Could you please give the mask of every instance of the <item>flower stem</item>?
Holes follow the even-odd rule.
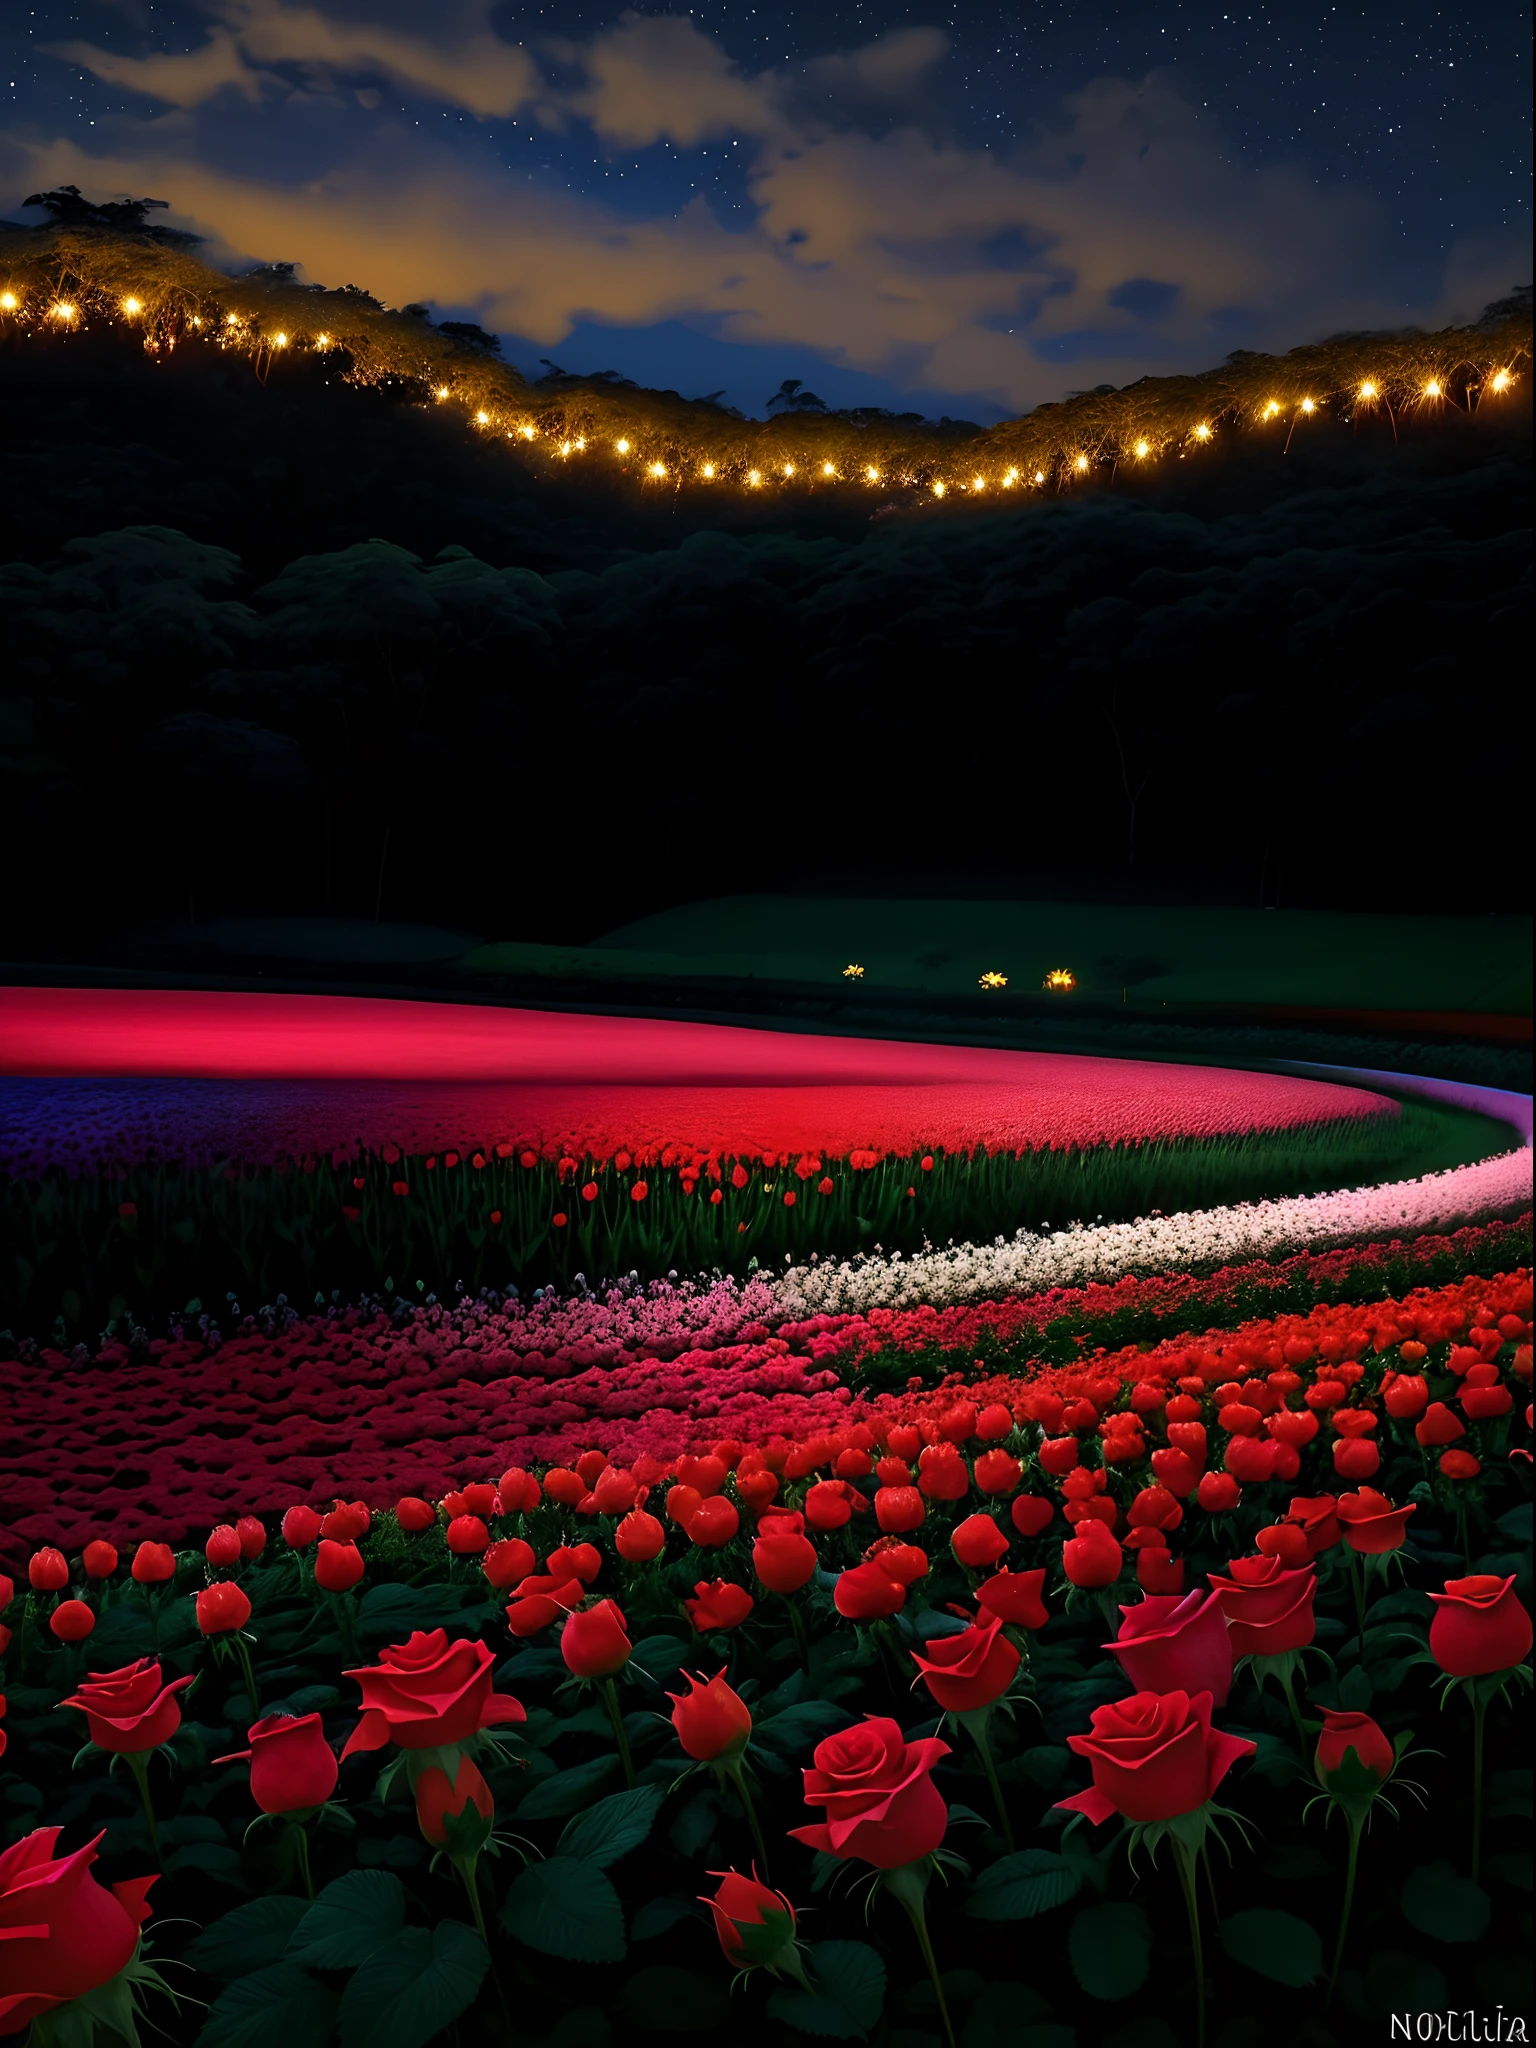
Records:
[[[627,1787],[632,1790],[636,1788],[636,1779],[615,1685],[611,1676],[603,1680],[604,1690]]]
[[[1014,1854],[1015,1842],[1010,1821],[987,1735],[987,1709],[974,1713],[963,1713],[958,1716],[967,1727],[979,1751],[992,1795],[1007,1853]]]
[[[1479,1882],[1481,1846],[1484,1743],[1484,1727],[1487,1708],[1487,1701],[1478,1688],[1478,1681],[1473,1681],[1473,1712],[1474,1722],[1471,1875],[1473,1884]]]
[[[792,1631],[802,1665],[809,1670],[809,1647],[803,1618],[793,1597],[786,1596],[785,1603],[789,1613]]]
[[[1351,1548],[1348,1552],[1348,1563],[1357,1621],[1357,1639],[1361,1660],[1364,1660],[1365,1597],[1360,1565],[1355,1551]]]
[[[306,1833],[303,1824],[294,1820],[289,1824],[296,1839],[297,1851],[297,1858],[307,1897],[312,1901],[315,1897]]]
[[[764,1881],[769,1881],[769,1858],[760,1824],[739,1758],[732,1765],[729,1773],[738,1793],[747,1819],[761,1867],[761,1875]]]
[[[478,1886],[478,1857],[471,1856],[463,1860],[452,1859],[466,1890],[475,1928],[486,1948],[490,1961],[490,1973],[509,2033],[515,2035],[510,2009],[492,1951]]]
[[[1349,1844],[1344,1892],[1335,1954],[1324,2003],[1325,2013],[1334,1995],[1345,1949],[1352,1907],[1363,1821],[1360,1815],[1351,1813],[1347,1815],[1349,1831]]]
[[[1290,1670],[1282,1667],[1277,1674],[1292,1720],[1300,1742],[1304,1759],[1307,1751],[1307,1737],[1295,1696],[1293,1679]]]
[[[234,1642],[245,1679],[251,1714],[253,1722],[261,1720],[261,1712],[252,1662],[247,1643],[242,1633],[235,1631]]]
[[[352,1659],[359,1658],[362,1654],[358,1644],[347,1594],[334,1593],[327,1596],[337,1617],[347,1656]]]
[[[956,2039],[926,1923],[924,1908],[924,1896],[931,1867],[926,1859],[921,1863],[908,1864],[886,1872],[884,1880],[885,1888],[893,1893],[908,1914],[935,1991],[939,2015],[947,2048],[957,2048]]]
[[[1199,1919],[1199,1910],[1193,1866],[1189,1851],[1178,1838],[1173,1837],[1173,1850],[1184,1896],[1192,1941],[1196,2005],[1196,2048],[1205,2048],[1205,1992],[1202,1943]]]
[[[1202,1842],[1200,1853],[1200,1860],[1205,1878],[1214,1926],[1219,1930],[1221,1923],[1221,1915],[1214,1882],[1214,1873],[1207,1843]]]
[[[157,1824],[148,1784],[148,1752],[127,1752],[127,1761],[137,1784],[148,1827],[153,1853],[157,1862],[162,1860]]]

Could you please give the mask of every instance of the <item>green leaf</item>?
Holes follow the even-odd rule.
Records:
[[[1483,1938],[1491,1917],[1491,1900],[1481,1887],[1459,1876],[1451,1862],[1442,1860],[1416,1868],[1405,1882],[1402,1897],[1402,1911],[1412,1926],[1437,1939],[1450,1943],[1474,1942]]]
[[[491,1961],[484,1944],[473,1928],[454,1920],[443,1920],[429,1930],[408,1928],[355,1973],[342,1995],[339,2018],[343,2048],[421,2048],[472,2006]]]
[[[1344,1677],[1337,1689],[1341,1706],[1347,1710],[1364,1712],[1369,1709],[1375,1693],[1371,1678],[1362,1665],[1355,1665]]]
[[[719,1798],[713,1789],[706,1787],[697,1793],[682,1806],[669,1829],[669,1839],[673,1848],[686,1860],[691,1861],[699,1856],[713,1836],[723,1810]]]
[[[636,1677],[658,1684],[673,1675],[696,1653],[692,1640],[661,1634],[644,1637],[634,1644],[631,1652],[630,1667]]]
[[[966,1909],[971,1916],[987,1920],[1016,1920],[1034,1917],[1069,1901],[1082,1887],[1084,1877],[1055,1852],[1029,1848],[1001,1859],[982,1874],[971,1894]]]
[[[576,1816],[562,1832],[557,1853],[563,1857],[585,1858],[602,1867],[611,1865],[647,1838],[665,1794],[660,1786],[644,1786],[633,1790],[609,1795]],[[526,1815],[526,1801],[521,1811]]]
[[[527,1866],[512,1883],[500,1915],[501,1924],[528,1947],[576,1962],[605,1962],[622,1960],[626,1952],[622,1911],[618,1896],[608,1878],[591,1862],[557,1856]]]
[[[294,1932],[308,1910],[307,1901],[286,1895],[252,1900],[239,1906],[213,1923],[191,1942],[183,1959],[207,1974],[224,1979],[236,1978],[281,1960]]]
[[[475,1631],[482,1621],[498,1611],[485,1601],[466,1607],[459,1590],[440,1583],[423,1586],[386,1583],[371,1586],[357,1603],[356,1625],[360,1635],[371,1640],[396,1640],[414,1631],[443,1627],[458,1633]]]
[[[288,1951],[289,1960],[324,1969],[358,1966],[397,1938],[405,1920],[405,1893],[399,1879],[383,1869],[353,1870],[324,1888],[299,1922]]]
[[[621,1988],[618,2002],[633,2025],[648,2032],[720,2032],[722,2036],[730,2029],[731,2016],[730,1999],[724,1985],[689,1971],[667,1965],[654,1965],[641,1970]]]
[[[1223,1919],[1220,1931],[1222,1945],[1229,1956],[1272,1981],[1298,1988],[1313,1984],[1323,1972],[1322,1940],[1312,1925],[1286,1912],[1263,1907],[1246,1909]]]
[[[770,2014],[807,2033],[832,2039],[864,2039],[879,2020],[884,2003],[886,1983],[885,1967],[878,1953],[866,1943],[830,1941],[817,1944],[809,1951],[817,1988],[812,1994],[788,1984],[777,1987],[767,2003]]]
[[[647,1900],[638,1907],[631,1920],[630,1935],[632,1942],[656,1938],[681,1922],[696,1919],[695,1902],[691,1897],[674,1894]]]
[[[1126,1902],[1088,1906],[1075,1916],[1068,1933],[1068,1956],[1079,1985],[1092,1997],[1108,2003],[1131,1996],[1146,1982],[1150,1969],[1151,1927],[1141,1907]]]
[[[196,2048],[325,2048],[330,2041],[338,2002],[335,1993],[290,1962],[277,1962],[240,1978],[218,1995],[197,2038]]]
[[[1482,1867],[1485,1873],[1528,1892],[1533,1888],[1533,1867],[1523,1851],[1507,1851],[1491,1856],[1484,1856]]]
[[[517,1807],[518,1820],[565,1817],[588,1805],[598,1788],[618,1770],[617,1756],[609,1752],[543,1779],[532,1787]]]
[[[809,1700],[789,1707],[769,1718],[755,1723],[752,1740],[798,1757],[825,1735],[848,1726],[853,1717],[837,1703],[825,1700]]]

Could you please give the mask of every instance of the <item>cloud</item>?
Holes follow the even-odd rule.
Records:
[[[563,46],[586,73],[586,85],[569,95],[564,104],[572,113],[589,121],[604,142],[639,149],[666,138],[686,149],[727,134],[764,135],[783,129],[770,82],[743,79],[720,47],[685,19],[626,16],[615,30],[598,36],[585,46]]]

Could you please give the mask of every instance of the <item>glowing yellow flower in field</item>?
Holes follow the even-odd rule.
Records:
[[[991,990],[1001,989],[1007,987],[1007,976],[994,970],[990,970],[983,973],[979,978],[979,985],[983,988]]]
[[[1060,991],[1069,991],[1076,987],[1076,978],[1074,973],[1063,968],[1055,968],[1047,972],[1043,985],[1047,990]]]

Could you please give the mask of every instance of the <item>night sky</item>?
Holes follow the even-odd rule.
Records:
[[[8,114],[0,144],[0,209],[14,217],[37,186],[73,181],[94,198],[146,193],[172,201],[171,220],[208,236],[215,261],[296,260],[308,277],[483,320],[522,367],[611,368],[691,395],[715,389],[755,413],[783,377],[800,376],[833,404],[878,403],[991,419],[1077,387],[1208,365],[1236,347],[1279,349],[1350,326],[1444,325],[1530,278],[1530,30],[1525,6],[1186,6],[701,5],[671,14],[497,0],[323,0],[311,7],[266,0],[105,0],[69,5],[3,9]]]

